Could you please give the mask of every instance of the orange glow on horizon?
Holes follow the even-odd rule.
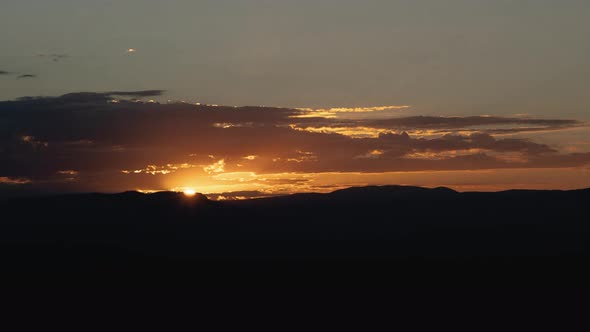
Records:
[[[196,195],[196,191],[195,190],[190,188],[187,188],[183,190],[183,194],[188,197],[192,197]]]
[[[167,182],[164,186],[188,196],[196,194],[195,184],[199,183],[198,192],[206,195],[211,194],[220,194],[236,192],[255,192],[278,195],[308,192],[329,192],[339,189],[356,186],[379,185],[404,185],[428,187],[444,186],[460,191],[497,191],[511,189],[578,189],[590,187],[590,169],[585,167],[577,168],[536,168],[481,170],[464,170],[396,172],[377,172],[373,173],[351,172],[322,172],[316,173],[294,172],[272,173],[240,172],[228,172],[215,174],[199,175],[188,173],[180,173],[161,179]]]

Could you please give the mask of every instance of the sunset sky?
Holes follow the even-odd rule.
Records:
[[[0,12],[0,197],[41,193],[142,190],[147,191],[192,189],[218,198],[255,197],[296,192],[324,192],[349,186],[395,184],[487,191],[515,188],[564,189],[590,187],[590,44],[587,35],[590,30],[590,2],[583,0],[420,0],[295,0],[141,0],[3,0]]]

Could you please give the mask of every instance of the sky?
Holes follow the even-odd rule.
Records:
[[[510,188],[570,189],[590,186],[587,155],[590,151],[589,110],[590,62],[590,2],[583,0],[420,0],[297,0],[171,0],[167,1],[145,0],[3,0],[0,21],[0,192],[158,190],[191,187],[204,192],[256,194],[330,190],[351,185],[381,184],[444,185],[460,190],[498,190]],[[226,105],[230,108],[202,105]]]

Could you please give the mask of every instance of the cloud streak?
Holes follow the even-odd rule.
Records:
[[[37,57],[43,58],[47,58],[54,62],[58,62],[62,60],[66,59],[70,57],[68,54],[59,54],[53,53],[55,54],[37,54]]]
[[[28,179],[22,178],[0,177],[0,184],[9,185],[19,185],[28,184],[32,182]]]
[[[23,79],[36,78],[37,76],[38,75],[28,74],[22,74],[17,77],[17,79]]]
[[[539,130],[560,130],[583,125],[575,120],[485,116],[457,117],[435,117],[417,116],[382,119],[299,118],[301,111],[296,109],[257,107],[217,107],[179,103],[164,104],[136,101],[142,98],[162,96],[163,90],[140,91],[80,92],[54,97],[27,97],[0,103],[0,177],[7,179],[30,179],[31,183],[57,188],[63,186],[80,190],[125,190],[141,188],[147,190],[178,187],[180,182],[196,181],[196,185],[227,185],[230,179],[237,190],[258,190],[257,186],[268,186],[273,180],[276,187],[295,185],[287,174],[307,174],[348,172],[363,173],[517,169],[580,167],[590,164],[590,153],[580,152],[572,153],[558,147],[524,138],[506,138],[505,132],[526,133],[535,128]],[[341,128],[345,126],[371,132],[371,135],[351,135],[346,132],[311,130],[315,125],[324,128]],[[281,178],[267,178],[264,174],[286,174]],[[305,178],[297,177],[297,183],[305,183]],[[224,192],[226,187],[219,187],[217,192]],[[116,99],[121,97],[135,100]]]

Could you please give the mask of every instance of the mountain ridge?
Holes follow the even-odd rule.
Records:
[[[225,286],[237,282],[253,285],[301,284],[378,285],[388,287],[394,279],[405,284],[442,282],[455,284],[494,283],[500,280],[509,284],[517,280],[525,284],[535,282],[555,284],[556,280],[569,285],[575,277],[583,286],[590,277],[582,268],[590,264],[590,225],[586,220],[590,212],[590,189],[567,191],[509,191],[490,193],[457,192],[446,188],[428,188],[393,186],[371,186],[350,188],[325,194],[303,194],[238,201],[213,201],[200,194],[189,196],[177,192],[100,194],[84,194],[0,200],[0,208],[5,217],[0,220],[0,256],[5,274],[20,282],[34,276],[35,280],[56,277],[59,282],[78,282],[82,280],[119,280],[124,277],[135,283],[144,281],[157,284],[164,280],[174,285],[184,279],[189,286],[197,280],[204,284]]]
[[[379,194],[386,195],[395,195],[406,194],[410,195],[425,194],[455,195],[456,194],[487,194],[489,195],[498,194],[557,193],[577,193],[590,192],[590,188],[570,189],[566,190],[558,189],[511,189],[496,191],[459,191],[443,186],[437,187],[407,186],[403,185],[373,185],[369,186],[356,186],[340,189],[325,193],[311,192],[304,192],[272,196],[264,197],[256,197],[241,199],[238,201],[278,199],[282,199],[290,197],[344,197],[348,195],[361,195],[368,194],[375,195]],[[88,197],[135,197],[168,198],[180,198],[198,200],[205,200],[216,201],[207,196],[217,196],[220,194],[205,194],[198,192],[191,196],[188,196],[181,192],[169,191],[145,192],[130,190],[128,191],[113,193],[89,192],[50,194],[28,197],[8,197],[0,198],[0,202],[8,200],[47,199],[55,198]]]

